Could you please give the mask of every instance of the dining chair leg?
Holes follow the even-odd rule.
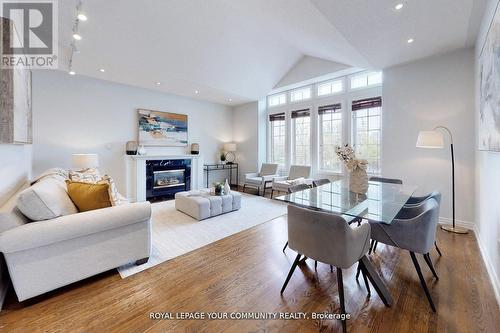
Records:
[[[435,240],[434,244],[437,251],[440,257],[441,255],[442,257],[442,254],[438,246],[436,241]]]
[[[426,283],[421,271],[421,269],[414,252],[410,251],[409,251],[414,265],[420,280],[421,285],[424,290],[425,293],[429,303],[433,312],[436,312],[436,309]]]
[[[333,267],[334,266],[330,265],[330,270],[332,274],[333,272]]]
[[[363,277],[366,289],[367,289],[368,296],[372,295],[371,294],[371,292],[367,276],[366,275],[363,271],[362,273]],[[361,272],[361,269],[360,270]]]
[[[370,243],[369,251],[368,253],[370,256],[373,250],[373,247],[375,243],[375,240],[372,239]]]
[[[378,241],[375,241],[373,247],[373,253],[377,252],[376,251],[377,245],[378,245]]]
[[[272,188],[271,193],[271,200],[273,197],[274,190]]]
[[[288,241],[287,241],[284,246],[283,249],[283,253],[284,253],[288,245]]]
[[[343,284],[342,269],[338,267],[336,268],[337,274],[337,280],[339,296],[340,303],[341,315],[345,314],[346,313],[345,308],[344,291]],[[346,333],[347,332],[346,321],[342,319],[342,328],[344,333]]]
[[[436,272],[432,263],[431,257],[430,257],[429,253],[427,253],[423,255],[425,260],[431,271],[436,279],[437,280],[439,280],[439,278]]]
[[[301,256],[301,254],[297,254],[297,255],[291,267],[287,277],[284,283],[280,292],[282,295],[293,273],[297,266]]]
[[[246,184],[244,184],[243,188],[243,192],[245,192],[246,186]]]
[[[317,269],[317,260],[315,260],[315,266],[314,267],[316,271]]]
[[[360,264],[358,262],[356,277],[356,281],[360,280],[359,279],[359,276],[361,272]]]

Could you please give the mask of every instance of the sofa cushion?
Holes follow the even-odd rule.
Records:
[[[75,171],[73,170],[69,171],[69,179],[72,181],[91,183],[96,183],[101,180],[101,176],[99,170],[94,168],[90,168],[82,171]]]
[[[55,178],[49,177],[45,177],[33,185],[19,193],[17,200],[17,207],[25,216],[34,221],[38,221],[51,219],[65,215],[74,214],[78,212],[78,210],[69,197],[67,192],[65,183]]]
[[[55,179],[63,182],[68,179],[69,179],[69,173],[67,170],[60,168],[52,168],[47,170],[40,175],[31,182],[31,186],[32,185],[40,181],[45,178],[55,178]]]
[[[101,184],[109,184],[108,188],[110,203],[111,201],[112,206],[116,206],[121,204],[121,196],[117,190],[115,183],[113,179],[113,178],[108,175],[103,175],[105,176],[102,176],[101,180],[96,183]]]
[[[112,206],[110,199],[109,192],[109,183],[101,183],[95,184],[84,182],[76,182],[67,180],[66,183],[69,196],[80,212],[88,211],[98,209],[104,208]]]

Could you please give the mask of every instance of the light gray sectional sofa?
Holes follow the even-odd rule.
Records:
[[[21,190],[0,208],[0,250],[3,254],[14,289],[20,301],[33,297],[102,272],[133,262],[145,262],[150,255],[151,249],[151,207],[149,202],[129,203],[102,209],[78,213],[67,195],[64,177],[55,175],[42,179],[33,186]],[[5,270],[2,266],[0,275],[5,275]],[[24,215],[19,208],[29,213]],[[31,221],[35,218],[44,220]]]

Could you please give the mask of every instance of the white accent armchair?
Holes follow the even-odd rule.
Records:
[[[305,184],[312,185],[312,179],[310,178],[311,168],[310,166],[292,165],[289,172],[288,176],[279,177],[275,177],[272,182],[272,187],[271,198],[273,197],[274,191],[288,193],[290,187],[300,184]]]
[[[251,173],[245,174],[245,181],[243,189],[243,192],[245,192],[246,187],[257,188],[259,195],[262,188],[262,194],[264,197],[265,193],[266,187],[271,184],[274,178],[279,176],[277,173],[278,168],[278,164],[262,163],[261,169],[259,173]]]

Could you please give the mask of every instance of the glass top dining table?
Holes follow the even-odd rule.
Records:
[[[416,186],[385,183],[373,181],[369,181],[368,190],[366,194],[357,194],[349,191],[348,181],[345,178],[331,183],[297,192],[276,197],[274,199],[303,207],[341,215],[348,219],[361,218],[374,222],[390,224],[416,189]]]

